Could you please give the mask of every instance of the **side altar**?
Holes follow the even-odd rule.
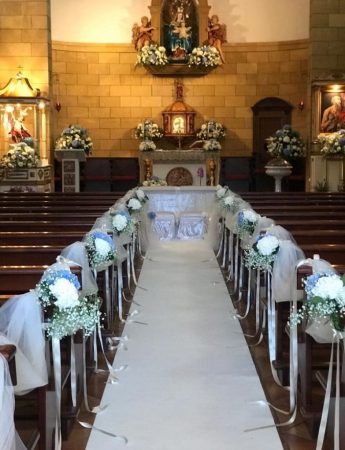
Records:
[[[167,150],[157,149],[153,151],[140,152],[139,158],[140,168],[140,182],[146,181],[153,177],[157,177],[166,181],[169,186],[186,186],[190,185],[197,186],[214,186],[218,184],[219,180],[220,158],[220,151],[206,151],[203,149],[196,148],[192,149],[179,149]]]

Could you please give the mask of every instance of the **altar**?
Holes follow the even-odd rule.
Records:
[[[147,214],[145,221],[146,236],[150,241],[158,239],[163,240],[180,240],[203,239],[207,240],[215,250],[217,248],[219,236],[219,212],[215,194],[216,188],[209,186],[183,186],[179,187],[167,186],[162,187],[142,187],[148,197]]]
[[[142,182],[149,179],[153,176],[167,181],[168,185],[173,186],[186,186],[190,185],[197,186],[216,186],[219,182],[220,160],[220,151],[205,151],[199,148],[195,149],[181,149],[165,150],[159,149],[152,151],[141,152],[139,157],[140,167],[140,181]]]

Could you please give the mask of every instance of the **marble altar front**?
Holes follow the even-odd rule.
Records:
[[[148,180],[150,177],[155,176],[167,181],[169,185],[176,186],[190,185],[197,186],[214,186],[218,184],[219,180],[220,158],[220,152],[206,152],[202,149],[190,149],[186,150],[182,149],[166,150],[159,150],[145,152],[141,152],[139,157],[140,165],[140,181]],[[173,173],[175,169],[186,169]],[[188,170],[190,176],[184,177]]]

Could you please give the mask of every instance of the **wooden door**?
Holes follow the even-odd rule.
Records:
[[[284,100],[273,97],[269,97],[259,101],[252,107],[253,115],[253,147],[252,170],[252,181],[253,189],[257,191],[264,190],[272,190],[274,183],[272,178],[266,175],[264,167],[271,157],[267,154],[266,139],[270,136],[278,129],[284,125],[291,123],[291,114],[292,106]]]

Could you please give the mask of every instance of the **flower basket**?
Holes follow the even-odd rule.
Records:
[[[284,125],[282,129],[278,129],[273,136],[271,136],[266,139],[267,145],[267,150],[269,154],[272,158],[275,158],[291,160],[296,158],[300,158],[305,156],[305,144],[301,138],[298,132],[293,130],[290,125]]]

